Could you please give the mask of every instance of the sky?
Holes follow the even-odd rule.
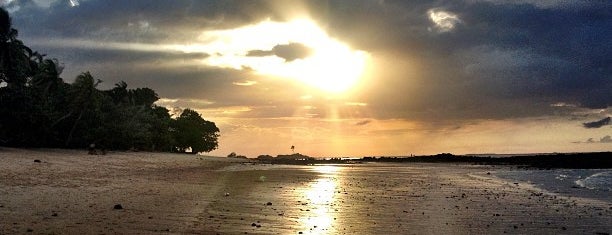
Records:
[[[59,60],[64,67],[62,78],[69,83],[81,72],[90,71],[95,78],[103,80],[100,89],[108,89],[123,80],[132,88],[149,86],[162,98],[156,103],[174,111],[188,107],[196,110],[220,128],[219,149],[208,154],[225,156],[232,152],[251,157],[292,153],[291,146],[298,152],[311,156],[403,156],[414,154],[528,153],[602,151],[612,151],[612,2],[605,0],[440,0],[433,1],[337,0],[162,1],[146,0],[0,0],[0,4],[10,12],[14,28],[19,29],[19,38],[34,50]]]

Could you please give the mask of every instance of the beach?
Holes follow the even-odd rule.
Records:
[[[610,234],[612,230],[612,202],[609,190],[592,193],[589,188],[577,187],[569,184],[556,191],[541,186],[541,181],[531,179],[518,171],[536,172],[510,166],[495,166],[439,163],[373,163],[338,165],[296,166],[259,164],[245,160],[187,155],[136,152],[124,153],[112,152],[106,155],[87,155],[86,151],[0,149],[0,234],[287,234],[582,234]]]
[[[2,148],[0,152],[0,234],[148,234],[157,232],[166,233],[212,232],[199,221],[206,212],[208,204],[219,194],[223,194],[221,188],[225,183],[226,174],[214,170],[233,164],[238,159],[217,158],[183,154],[148,153],[142,152],[110,152],[106,155],[88,155],[86,150],[27,150]],[[121,205],[122,209],[114,209],[116,205]]]

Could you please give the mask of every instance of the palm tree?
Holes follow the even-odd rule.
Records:
[[[11,20],[9,14],[5,9],[1,8],[0,9],[0,40],[1,42],[5,42],[9,40],[11,32],[12,32],[12,25]]]
[[[27,77],[31,76],[33,71],[30,57],[33,53],[31,49],[24,45],[23,42],[17,39],[18,31],[12,28],[11,20],[7,11],[1,8],[0,9],[0,82],[6,82],[9,87],[24,85]]]
[[[31,87],[33,87],[41,91],[42,97],[47,97],[50,91],[57,88],[63,84],[63,80],[60,76],[62,71],[62,67],[58,66],[58,61],[54,59],[43,59],[42,55],[41,55],[36,52],[35,51],[33,56],[37,58],[38,64],[34,60],[33,63],[37,65],[36,72],[32,78],[30,82]]]
[[[86,72],[77,76],[74,82],[71,87],[71,96],[73,100],[71,102],[71,112],[67,115],[71,115],[78,112],[79,114],[76,118],[65,142],[65,145],[68,146],[72,140],[74,132],[77,126],[82,119],[83,115],[86,111],[90,111],[94,108],[92,106],[99,103],[97,98],[97,94],[98,90],[96,89],[97,85],[101,83],[101,80],[94,81],[94,79],[90,72]]]

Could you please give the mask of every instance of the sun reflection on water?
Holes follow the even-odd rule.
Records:
[[[305,210],[300,220],[304,228],[308,230],[310,234],[327,234],[331,232],[335,219],[334,215],[336,213],[333,207],[336,203],[336,193],[338,186],[337,178],[336,176],[341,167],[335,166],[316,166],[314,171],[320,173],[320,178],[309,184],[303,193],[308,201],[309,209]]]

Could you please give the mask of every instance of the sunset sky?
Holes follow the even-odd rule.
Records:
[[[157,104],[173,109],[190,107],[200,112],[205,119],[215,122],[221,131],[219,149],[209,154],[223,156],[233,152],[247,156],[289,154],[293,144],[296,152],[312,156],[353,156],[431,154],[446,152],[457,154],[612,151],[612,72],[612,2],[604,0],[488,0],[390,1],[386,0],[306,1],[284,0],[271,1],[249,0],[240,1],[48,0],[0,0],[0,4],[9,11],[20,39],[31,48],[60,61],[65,68],[61,78],[71,83],[77,74],[88,70],[95,78],[103,80],[100,89],[108,89],[123,80],[132,88],[147,87],[155,90],[161,98]]]

